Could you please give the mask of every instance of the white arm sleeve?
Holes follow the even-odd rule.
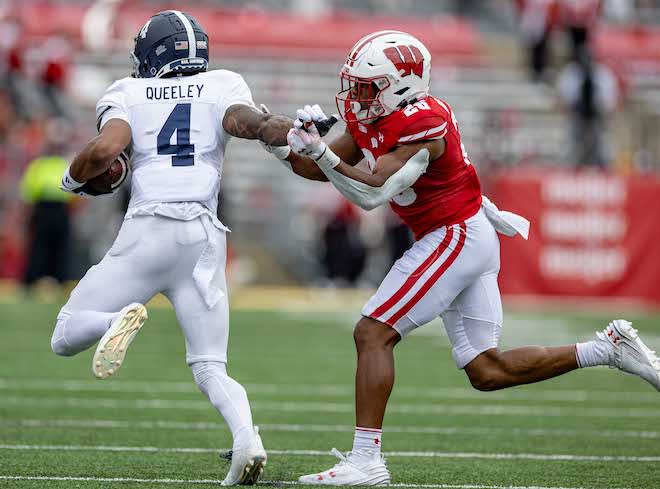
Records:
[[[363,209],[371,210],[387,202],[414,184],[417,180],[427,169],[429,162],[429,150],[421,149],[404,164],[402,168],[387,179],[382,187],[373,187],[350,178],[333,169],[325,167],[320,167],[329,180],[343,196]]]
[[[125,121],[130,124],[130,120],[127,108],[125,102],[125,94],[122,88],[121,79],[110,86],[98,102],[96,106],[97,129],[100,133],[101,128],[111,119],[117,118]]]

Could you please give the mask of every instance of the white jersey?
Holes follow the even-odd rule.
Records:
[[[96,108],[99,131],[107,121],[114,118],[124,119],[132,129],[132,186],[128,217],[140,210],[159,208],[171,208],[167,213],[172,214],[171,206],[164,203],[185,203],[187,208],[202,206],[216,214],[225,148],[230,136],[222,128],[222,121],[227,108],[236,104],[255,106],[248,86],[239,74],[224,69],[188,76],[169,78],[124,78],[111,85],[99,101]]]

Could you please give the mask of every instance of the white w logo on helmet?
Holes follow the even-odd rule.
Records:
[[[365,36],[354,45],[341,71],[342,90],[336,95],[337,105],[343,120],[368,123],[387,115],[404,106],[410,101],[423,98],[428,94],[430,78],[430,68],[431,56],[424,44],[412,35],[398,31],[380,31]]]

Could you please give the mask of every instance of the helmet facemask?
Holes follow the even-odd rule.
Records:
[[[343,120],[347,122],[354,122],[371,123],[386,113],[386,109],[383,105],[381,99],[382,90],[390,86],[390,81],[386,76],[382,76],[371,78],[361,78],[350,75],[344,70],[340,73],[341,89],[336,96],[336,102],[338,110]]]
[[[133,67],[131,75],[134,78],[139,78],[140,74],[139,70],[140,62],[136,55],[134,51],[130,51],[129,54],[132,64]]]
[[[342,118],[347,121],[371,123],[404,107],[413,100],[418,100],[428,95],[430,76],[431,54],[421,41],[409,34],[403,32],[386,30],[371,33],[358,40],[352,48],[340,73],[341,85],[342,90],[336,95],[337,105]]]

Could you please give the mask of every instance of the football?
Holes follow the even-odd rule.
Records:
[[[100,194],[105,194],[114,193],[122,184],[126,179],[130,170],[129,163],[129,158],[126,152],[122,152],[119,156],[110,166],[105,172],[87,181],[86,186],[95,193]]]

